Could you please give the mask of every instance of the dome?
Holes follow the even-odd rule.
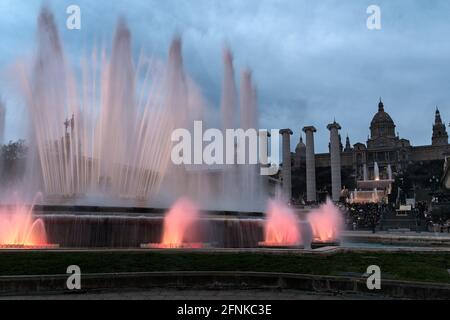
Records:
[[[376,124],[390,124],[395,125],[394,122],[388,113],[384,111],[384,105],[382,101],[380,101],[379,106],[379,110],[375,115],[371,123],[372,126]]]
[[[306,149],[306,145],[304,144],[302,136],[300,137],[300,141],[297,145],[296,148],[296,152],[299,151]]]
[[[390,136],[395,137],[395,124],[391,117],[384,109],[384,103],[380,100],[378,107],[378,111],[375,115],[372,120],[370,130],[371,128],[371,134],[372,138],[380,136]]]

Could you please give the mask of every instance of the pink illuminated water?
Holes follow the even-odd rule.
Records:
[[[47,239],[45,227],[43,221],[40,219],[34,219],[32,212],[32,207],[17,204],[12,208],[0,208],[0,247],[15,247],[15,246],[19,247],[23,246],[27,247],[40,246],[45,246],[47,243]]]
[[[308,220],[312,228],[314,240],[323,242],[328,241],[334,241],[339,240],[340,236],[343,226],[343,218],[341,213],[337,207],[333,203],[329,198],[326,203],[319,208],[310,212],[308,216]]]
[[[167,59],[141,53],[138,59],[134,59],[131,31],[123,20],[119,20],[109,49],[95,46],[92,52],[73,63],[65,52],[53,14],[45,6],[38,15],[37,46],[31,61],[20,61],[14,73],[18,78],[28,110],[35,148],[30,148],[36,155],[39,165],[34,183],[50,197],[76,199],[106,197],[125,201],[134,200],[155,206],[165,206],[184,195],[209,209],[261,211],[263,207],[267,193],[262,184],[267,182],[260,177],[256,166],[247,166],[240,168],[236,165],[223,168],[223,174],[219,176],[214,168],[174,165],[171,160],[172,144],[171,137],[174,129],[181,128],[191,131],[194,120],[202,120],[206,128],[222,120],[222,129],[247,128],[258,128],[257,98],[255,84],[249,71],[242,72],[241,85],[237,86],[231,52],[227,50],[224,56],[224,72],[221,108],[223,119],[219,119],[214,116],[216,108],[209,106],[200,89],[184,68],[181,38],[175,37],[171,43]],[[0,137],[1,133],[1,110],[0,106]]]
[[[267,216],[265,224],[265,241],[260,245],[267,246],[295,246],[300,244],[300,233],[298,223],[298,219],[294,211],[283,202],[278,200],[270,200],[268,206]]]
[[[164,219],[163,233],[161,243],[157,244],[150,244],[149,247],[158,248],[199,248],[203,245],[199,243],[192,243],[187,241],[188,237],[195,231],[195,228],[200,218],[200,212],[195,203],[186,198],[181,198],[175,203],[166,215]]]

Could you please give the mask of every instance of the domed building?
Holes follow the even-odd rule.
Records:
[[[382,178],[387,178],[382,176],[387,174],[388,165],[395,172],[400,170],[402,166],[406,165],[410,157],[412,151],[410,141],[406,139],[401,139],[395,131],[396,127],[395,123],[389,114],[385,110],[382,100],[380,99],[378,106],[378,111],[374,116],[370,125],[370,136],[367,141],[367,145],[360,143],[356,144],[354,150],[354,158],[352,166],[355,168],[357,178],[362,179],[364,175],[364,167],[368,168],[369,178],[374,176],[374,164],[378,164]]]
[[[386,110],[385,105],[380,98],[377,111],[371,120],[369,130],[370,134],[367,139],[366,143],[358,142],[352,145],[350,143],[350,137],[346,138],[345,148],[341,147],[341,167],[343,171],[352,172],[351,179],[355,182],[375,179],[375,170],[378,174],[377,179],[382,180],[388,180],[389,176],[395,175],[403,170],[409,165],[417,162],[423,164],[437,160],[442,161],[450,154],[450,146],[448,142],[448,135],[445,124],[442,120],[439,110],[436,108],[434,123],[432,127],[431,144],[423,146],[412,146],[409,140],[400,137],[396,130],[396,125],[393,119]],[[330,166],[330,153],[323,153],[315,155],[315,164],[319,177],[322,170],[327,176]],[[301,139],[293,156],[294,167],[300,167],[304,165],[306,149],[302,139]],[[317,187],[320,188],[320,182]]]
[[[384,105],[380,98],[380,101],[378,107],[378,112],[374,116],[371,122],[370,128],[371,136],[367,143],[368,143],[368,148],[384,147],[389,146],[393,146],[397,145],[398,139],[396,136],[395,131],[396,126],[394,122],[388,113],[384,109]]]

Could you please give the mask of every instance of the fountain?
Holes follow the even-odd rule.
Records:
[[[259,247],[298,247],[301,245],[306,249],[310,249],[312,242],[315,247],[339,243],[341,232],[343,228],[343,219],[342,214],[329,198],[326,203],[317,209],[310,212],[304,220],[299,219],[293,209],[286,205],[283,201],[277,200],[270,200],[268,206],[267,216],[264,229],[265,240],[259,243]]]
[[[45,226],[43,220],[33,216],[33,206],[29,207],[17,203],[10,207],[0,207],[0,248],[5,249],[41,249],[56,248],[59,246],[48,244]]]
[[[172,145],[171,134],[175,128],[184,128],[193,133],[193,120],[202,120],[205,129],[216,120],[206,116],[211,111],[196,84],[184,71],[181,39],[177,37],[171,43],[167,62],[141,55],[137,63],[133,60],[131,34],[123,20],[118,23],[109,57],[106,50],[94,51],[90,57],[82,59],[80,75],[72,70],[64,52],[52,14],[45,7],[38,18],[38,46],[31,70],[27,68],[28,63],[20,64],[17,71],[29,111],[33,131],[30,142],[39,173],[30,185],[39,185],[45,196],[42,205],[34,210],[40,214],[38,219],[32,218],[31,211],[19,208],[15,219],[5,215],[0,221],[2,241],[5,245],[47,245],[47,239],[64,247],[115,248],[199,248],[209,244],[225,248],[243,248],[263,246],[309,246],[310,238],[327,241],[338,238],[339,222],[334,213],[335,208],[327,207],[331,212],[312,214],[306,222],[300,222],[294,211],[277,200],[270,201],[265,222],[262,215],[268,196],[267,181],[259,175],[258,165],[226,165],[219,169],[192,165],[174,165],[170,160]],[[241,72],[240,85],[236,85],[232,54],[227,48],[223,56],[224,70],[220,111],[222,129],[258,128],[257,96],[251,73],[248,69]],[[120,209],[101,207],[103,203]],[[16,229],[14,238],[7,230]],[[200,215],[200,209],[207,211],[208,215]]]
[[[363,166],[363,181],[367,181],[368,179],[368,175],[367,164],[364,163]]]
[[[375,181],[379,181],[380,179],[379,167],[377,162],[375,162],[374,165],[374,179]]]
[[[343,229],[343,219],[342,214],[339,210],[333,203],[330,199],[327,199],[327,202],[319,208],[310,212],[308,215],[307,219],[312,227],[314,240],[316,242],[325,242],[334,243],[339,241],[341,233]]]
[[[96,52],[92,53],[92,61],[82,60],[82,92],[77,92],[76,78],[65,57],[52,14],[45,7],[39,16],[38,31],[38,47],[33,69],[27,74],[25,66],[19,70],[34,130],[34,138],[41,166],[43,185],[46,196],[53,195],[63,197],[100,193],[105,193],[124,198],[146,199],[159,190],[170,159],[170,134],[175,126],[180,125],[184,114],[189,112],[180,106],[180,101],[187,101],[183,89],[178,58],[179,43],[176,39],[172,46],[167,67],[161,67],[143,57],[135,68],[132,58],[130,33],[124,22],[120,20],[115,33],[110,59],[103,55],[100,60]],[[180,115],[176,120],[172,114]],[[141,73],[147,74],[142,80]]]
[[[180,197],[187,196],[205,209],[230,209],[235,202],[240,204],[233,209],[262,211],[267,194],[256,166],[236,166],[224,167],[220,174],[214,169],[192,165],[176,166],[171,164],[170,157],[172,147],[171,134],[175,128],[184,128],[192,132],[193,120],[202,120],[204,128],[212,121],[206,115],[211,113],[196,84],[184,71],[181,38],[175,37],[170,47],[167,63],[155,58],[141,55],[136,65],[132,58],[131,34],[123,20],[119,21],[115,32],[110,58],[104,49],[100,55],[95,50],[90,57],[82,60],[81,77],[77,78],[76,73],[72,71],[65,55],[52,14],[45,7],[39,16],[38,27],[38,47],[32,70],[28,70],[25,63],[18,70],[19,75],[34,131],[32,144],[36,145],[41,173],[41,182],[46,198],[55,203],[70,202],[78,204],[96,199],[109,203],[127,200],[146,206],[166,207]],[[223,129],[248,128],[258,129],[256,91],[250,72],[246,70],[242,73],[238,100],[231,52],[226,50],[224,56],[224,72],[221,107]],[[230,194],[223,197],[224,189]]]
[[[161,242],[156,244],[154,243],[140,245],[143,248],[201,248],[203,243],[197,243],[189,242],[189,236],[196,233],[196,227],[198,227],[200,216],[199,210],[196,205],[186,198],[182,198],[176,202],[167,214],[165,215],[163,227],[163,233]]]
[[[299,220],[292,208],[286,205],[285,202],[278,200],[270,200],[268,206],[267,215],[264,230],[265,238],[264,242],[260,242],[259,245],[263,247],[294,247],[299,246],[301,241],[300,239]]]
[[[367,165],[363,163],[363,180],[357,181],[357,188],[351,193],[350,198],[351,203],[376,203],[384,201],[384,202],[388,201],[388,195],[391,193],[392,187],[393,182],[394,184],[392,168],[389,164],[386,169],[387,178],[380,178],[380,169],[378,163],[374,161],[374,169],[373,180],[367,180]]]
[[[376,188],[374,188],[372,195],[372,199],[373,203],[375,203],[379,202],[378,189]]]

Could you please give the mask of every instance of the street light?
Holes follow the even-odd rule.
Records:
[[[430,185],[431,183],[432,190],[433,192],[437,190],[437,186],[438,186],[440,180],[435,176],[433,176],[429,179]]]

